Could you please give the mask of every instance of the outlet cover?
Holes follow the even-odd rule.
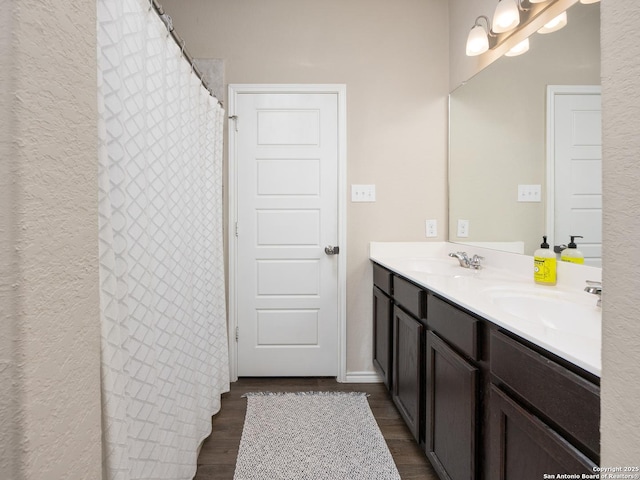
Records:
[[[361,185],[351,184],[351,202],[376,202],[376,196],[375,185]]]
[[[468,220],[458,219],[457,224],[457,237],[464,238],[468,237],[469,235],[469,222]]]
[[[431,220],[426,220],[426,237],[429,238],[437,237],[437,220],[433,219],[429,219]]]

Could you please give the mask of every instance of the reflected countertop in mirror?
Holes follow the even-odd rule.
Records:
[[[531,256],[547,232],[546,219],[547,85],[600,85],[599,4],[584,5],[578,2],[568,10],[568,25],[561,30],[548,34],[534,34],[530,39],[530,51],[519,57],[501,57],[450,94],[449,196],[449,241],[467,243],[512,245]],[[540,202],[518,202],[518,185],[541,185]],[[458,223],[460,219],[468,221],[468,237],[458,237]],[[566,243],[562,238],[557,243]]]

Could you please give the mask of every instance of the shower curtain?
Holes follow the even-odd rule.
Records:
[[[102,339],[103,478],[120,480],[141,479],[190,479],[195,475],[198,446],[211,431],[211,416],[220,409],[220,395],[229,388],[222,235],[222,145],[223,111],[216,100],[204,89],[148,0],[98,0],[98,99],[100,115],[99,134],[99,239]]]

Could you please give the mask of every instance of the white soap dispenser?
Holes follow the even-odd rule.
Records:
[[[557,261],[555,253],[549,248],[549,244],[547,242],[547,236],[543,236],[543,243],[539,246],[541,247],[534,252],[534,280],[537,284],[546,285],[556,285],[557,281]]]
[[[567,247],[567,248],[562,251],[561,256],[561,261],[579,264],[584,264],[584,256],[582,252],[578,250],[575,242],[575,238],[584,238],[581,236],[570,236],[570,242]]]

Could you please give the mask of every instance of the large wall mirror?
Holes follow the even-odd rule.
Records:
[[[515,251],[531,255],[541,242],[542,235],[548,235],[556,245],[569,243],[568,235],[582,235],[578,242],[586,257],[595,257],[587,263],[599,265],[597,245],[601,242],[601,161],[596,158],[601,152],[601,121],[581,107],[572,107],[563,131],[557,125],[548,132],[548,113],[554,110],[553,103],[547,104],[554,92],[562,94],[576,90],[578,95],[596,93],[600,82],[600,5],[575,3],[568,11],[568,24],[561,30],[548,34],[535,34],[530,37],[530,50],[522,56],[500,58],[450,94],[449,195],[449,240],[458,243],[469,243]],[[565,138],[578,153],[567,171],[554,174],[547,171],[548,158],[554,156],[554,142]],[[561,204],[554,192],[562,179],[584,203],[574,207],[568,218],[555,214],[554,203]],[[557,232],[546,222],[555,215],[565,229]],[[590,182],[588,195],[585,184]]]

